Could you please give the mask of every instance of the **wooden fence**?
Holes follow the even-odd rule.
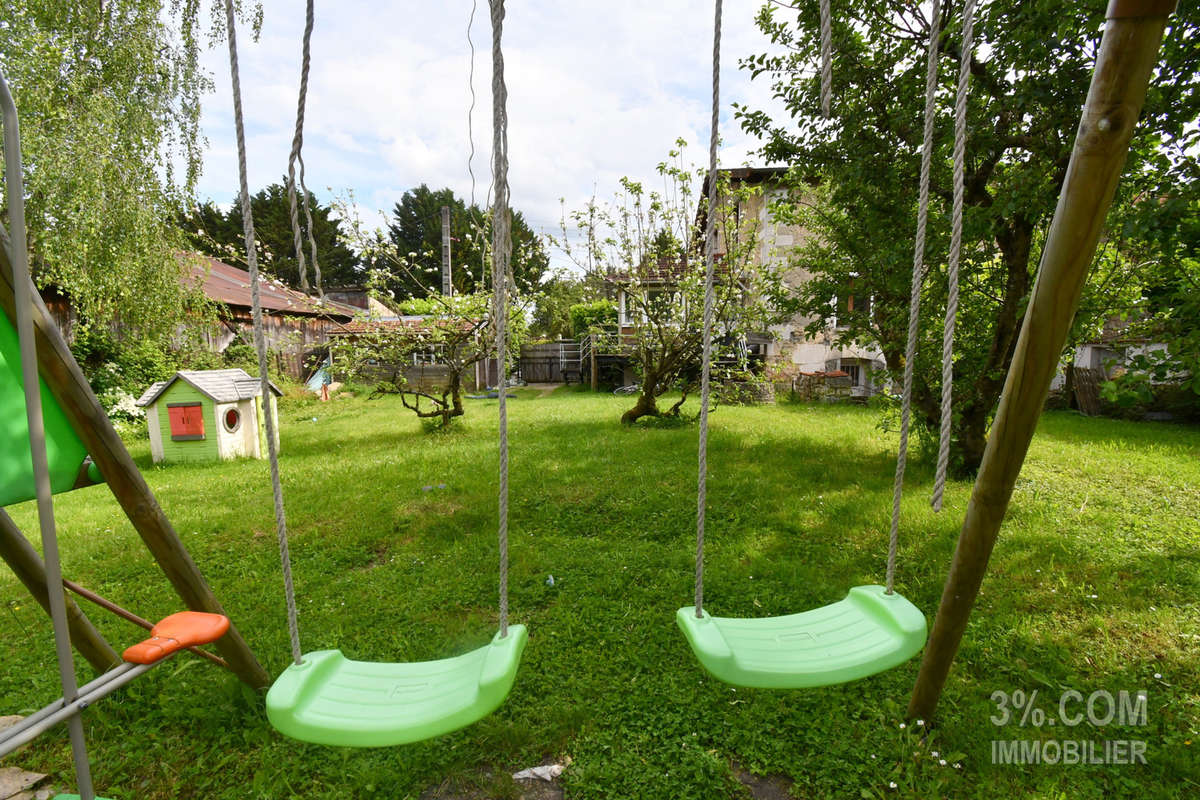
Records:
[[[523,346],[521,352],[519,364],[521,376],[528,383],[557,383],[564,382],[563,368],[563,348],[574,348],[574,353],[578,352],[579,342],[571,340],[565,340]],[[573,362],[567,366],[569,370],[574,362]]]

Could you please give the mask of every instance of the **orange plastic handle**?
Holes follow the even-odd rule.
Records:
[[[150,638],[130,647],[124,651],[123,658],[126,662],[140,664],[152,664],[180,649],[210,643],[222,637],[230,627],[230,620],[222,615],[200,612],[185,611],[173,614],[163,619],[152,628]]]

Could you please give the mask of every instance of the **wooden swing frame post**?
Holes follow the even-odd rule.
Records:
[[[37,552],[5,510],[0,509],[0,559],[6,562],[39,605],[49,613],[49,600],[45,565]],[[120,664],[121,657],[106,640],[82,610],[70,597],[65,596],[65,605],[71,643],[95,670],[102,673]]]
[[[221,614],[225,612],[140,473],[76,363],[61,333],[35,292],[33,315],[40,374],[103,476],[117,501],[183,602],[190,610]],[[232,624],[227,634],[215,643],[231,671],[252,688],[265,688],[271,679],[236,628]],[[0,246],[0,308],[15,320],[14,272],[6,248]]]
[[[907,710],[910,717],[930,719],[934,713],[978,594],[996,539],[1058,364],[1127,154],[1163,37],[1167,17],[1175,10],[1175,0],[1111,0],[1095,69],[1063,186],[1041,259],[1039,271],[973,491],[937,613]]]

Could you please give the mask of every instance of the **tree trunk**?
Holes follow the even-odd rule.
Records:
[[[464,414],[461,393],[461,374],[457,371],[452,371],[449,377],[449,387],[450,403],[444,407],[442,424],[445,428],[450,425],[453,418]],[[505,387],[501,386],[499,391],[506,391]]]
[[[639,419],[645,416],[660,416],[661,413],[657,406],[656,399],[652,393],[643,391],[634,407],[626,411],[621,418],[622,424],[633,424]]]
[[[1037,283],[1022,325],[1018,349],[1006,378],[1003,395],[981,470],[973,488],[966,515],[908,707],[908,716],[928,720],[933,716],[977,598],[1002,523],[1077,310],[1104,221],[1115,192],[1158,53],[1168,13],[1175,4],[1157,5],[1148,2],[1111,4],[1096,64],[1056,211],[1047,236]]]
[[[625,424],[632,424],[644,416],[662,416],[655,399],[658,393],[658,380],[656,372],[647,370],[640,395],[634,407],[628,410],[622,415],[621,422]]]
[[[1006,275],[1004,294],[998,311],[989,353],[973,385],[960,381],[955,387],[954,402],[958,412],[955,416],[952,434],[957,444],[955,451],[960,457],[951,467],[957,478],[970,478],[978,472],[986,446],[989,417],[998,402],[1023,319],[1023,310],[1031,289],[1032,280],[1029,270],[1034,228],[1030,220],[1018,215],[997,231],[995,236]],[[940,423],[940,394],[936,398],[931,387],[918,380],[919,386],[914,386],[914,401],[928,424],[935,430]]]
[[[990,402],[986,404],[978,401],[967,404],[962,408],[960,417],[956,422],[958,442],[958,450],[963,459],[954,471],[958,477],[970,477],[976,474],[981,463],[987,441],[988,415],[995,398],[989,398]]]

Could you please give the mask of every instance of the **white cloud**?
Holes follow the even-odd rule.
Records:
[[[582,4],[545,1],[510,4],[505,21],[504,50],[509,98],[510,182],[514,204],[537,227],[556,232],[562,197],[570,209],[582,206],[594,192],[608,197],[625,174],[657,187],[654,169],[678,136],[688,139],[693,161],[706,159],[711,85],[712,6],[709,2],[648,3],[637,0]],[[470,2],[443,4],[384,4],[352,0],[317,8],[305,133],[308,185],[324,199],[353,190],[366,219],[375,220],[374,210],[391,208],[405,190],[425,182],[469,197],[467,111],[469,107],[467,25]],[[250,185],[253,191],[285,173],[294,123],[303,17],[291,2],[264,0],[264,26],[259,43],[242,31],[239,42],[243,96],[247,119]],[[722,164],[741,166],[756,143],[741,132],[731,115],[733,102],[777,109],[766,84],[737,69],[736,59],[767,48],[752,22],[759,3],[731,2],[725,6],[722,75]],[[233,199],[237,181],[227,57],[224,46],[205,56],[218,90],[205,102],[203,126],[210,143],[199,193],[222,203]],[[475,198],[483,204],[490,179],[491,99],[491,31],[486,2],[479,0],[472,35],[475,46]]]

